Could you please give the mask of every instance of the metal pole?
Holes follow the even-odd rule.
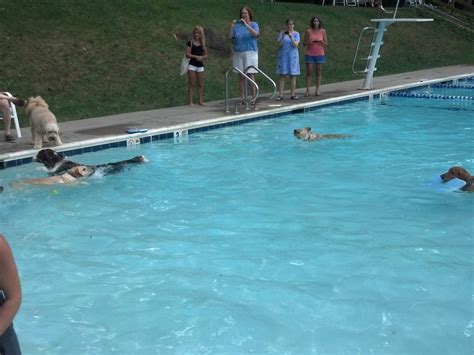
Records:
[[[226,72],[225,77],[225,112],[227,113],[231,112],[229,111],[228,94],[228,80],[230,69]]]

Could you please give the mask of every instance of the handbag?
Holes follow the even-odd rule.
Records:
[[[181,62],[181,69],[180,74],[183,75],[187,72],[189,63],[190,62],[190,58],[186,57],[186,55],[184,55]]]

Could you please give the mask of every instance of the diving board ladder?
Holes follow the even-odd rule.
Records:
[[[377,60],[380,56],[380,49],[383,44],[383,36],[389,26],[395,23],[412,23],[433,22],[432,18],[381,18],[377,19],[372,19],[371,22],[377,23],[376,27],[364,27],[360,33],[359,38],[353,60],[352,70],[356,74],[361,75],[365,75],[365,77],[362,88],[364,90],[368,90],[372,89],[373,83],[373,73],[377,70],[376,66]],[[368,57],[362,58],[366,63],[365,69],[361,70],[356,69],[358,57],[358,52],[361,47],[361,42],[364,35],[367,36],[366,34],[373,34],[373,36],[370,44],[362,46],[369,47],[370,51]]]

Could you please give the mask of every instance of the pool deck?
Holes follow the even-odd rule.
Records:
[[[321,85],[322,96],[303,97],[305,88],[296,90],[301,100],[289,100],[288,94],[283,102],[269,99],[269,94],[262,94],[257,102],[257,110],[246,110],[242,107],[239,108],[240,114],[234,114],[236,99],[229,99],[229,110],[233,113],[225,113],[225,100],[208,102],[205,107],[196,105],[192,107],[184,106],[165,108],[153,110],[118,114],[114,115],[66,122],[60,122],[61,138],[64,144],[53,149],[61,151],[95,144],[103,140],[111,140],[126,136],[135,136],[139,137],[144,135],[126,135],[126,129],[130,127],[137,128],[145,128],[149,130],[145,135],[155,132],[172,132],[176,130],[222,122],[264,114],[270,114],[327,103],[341,101],[345,98],[364,96],[382,91],[396,90],[408,86],[415,86],[427,82],[459,76],[474,76],[474,65],[456,65],[385,76],[375,77],[373,90],[360,90],[364,79]],[[5,161],[34,156],[37,150],[33,149],[31,143],[31,133],[29,127],[24,127],[21,131],[23,137],[12,143],[0,141],[0,161]],[[16,132],[12,121],[12,134],[16,137]],[[185,96],[183,87],[182,97],[184,102]],[[0,137],[4,135],[2,130]]]

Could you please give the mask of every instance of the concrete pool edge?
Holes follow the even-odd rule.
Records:
[[[459,74],[433,79],[417,79],[409,83],[368,90],[362,90],[352,93],[320,100],[307,102],[300,102],[286,106],[272,105],[268,108],[245,113],[229,115],[223,112],[218,117],[193,121],[157,128],[153,128],[144,133],[124,134],[87,139],[66,143],[59,147],[54,147],[55,150],[66,153],[68,155],[74,155],[101,150],[119,147],[135,146],[165,139],[179,138],[184,134],[190,134],[238,124],[242,124],[261,119],[274,118],[285,114],[303,112],[329,106],[363,100],[369,100],[391,92],[416,88],[442,82],[449,82],[474,77],[474,72]],[[4,169],[30,163],[38,150],[33,148],[9,153],[0,154],[0,169]]]

